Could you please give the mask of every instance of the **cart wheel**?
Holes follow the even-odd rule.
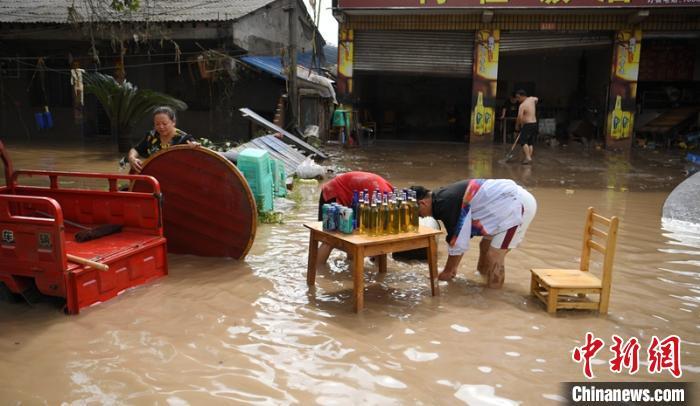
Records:
[[[0,301],[10,302],[13,303],[18,301],[18,295],[14,294],[4,283],[0,282]]]

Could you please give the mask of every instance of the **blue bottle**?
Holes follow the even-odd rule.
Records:
[[[356,189],[353,192],[353,198],[351,207],[353,212],[353,229],[357,229],[357,223],[359,204],[359,193]]]

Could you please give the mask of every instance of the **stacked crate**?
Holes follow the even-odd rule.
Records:
[[[277,159],[272,159],[273,166],[274,188],[274,195],[277,197],[286,197],[287,193],[286,184],[286,170],[284,166],[283,162]]]
[[[255,198],[257,206],[259,212],[268,212],[273,210],[274,179],[272,159],[267,151],[253,148],[248,148],[240,152],[236,164],[245,177]]]

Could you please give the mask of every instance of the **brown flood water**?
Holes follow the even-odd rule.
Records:
[[[389,272],[383,277],[366,261],[365,311],[358,316],[352,312],[352,277],[343,253],[334,252],[328,266],[319,270],[315,295],[305,286],[308,235],[301,223],[315,219],[318,189],[305,185],[303,206],[288,215],[285,224],[260,226],[251,252],[245,261],[170,255],[170,276],[68,318],[53,304],[0,303],[0,404],[220,404],[243,403],[286,404],[443,404],[536,405],[561,403],[560,382],[584,380],[580,365],[571,361],[571,352],[590,331],[610,345],[612,334],[639,338],[642,348],[640,373],[612,375],[606,364],[611,353],[605,347],[593,364],[596,380],[673,381],[668,371],[653,376],[646,372],[646,348],[652,335],[682,337],[683,382],[700,380],[700,227],[662,225],[661,208],[670,190],[683,179],[680,160],[660,154],[633,158],[631,165],[623,157],[537,149],[533,167],[498,162],[505,155],[500,147],[469,150],[458,144],[381,144],[370,150],[335,152],[332,162],[341,167],[375,171],[402,188],[414,183],[435,187],[467,177],[510,177],[525,185],[538,200],[538,213],[522,246],[508,255],[505,287],[498,291],[486,290],[475,271],[476,251],[467,253],[455,282],[442,284],[440,297],[431,297],[425,264],[388,261]],[[528,294],[530,267],[577,267],[584,213],[588,205],[621,218],[610,311],[604,318],[588,312],[562,312],[552,318]],[[16,168],[115,171],[118,155],[96,146],[65,146],[8,142]],[[443,265],[447,248],[441,240],[438,260]]]

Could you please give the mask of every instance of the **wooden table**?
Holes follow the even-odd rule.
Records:
[[[443,233],[443,231],[421,226],[418,232],[408,232],[399,234],[373,237],[356,233],[350,234],[323,231],[321,222],[314,222],[303,225],[310,230],[310,239],[308,261],[307,282],[308,286],[315,286],[316,267],[318,246],[319,242],[327,243],[333,248],[342,250],[352,256],[352,265],[354,285],[354,312],[360,312],[363,308],[364,278],[364,257],[378,256],[379,272],[386,272],[388,253],[397,252],[427,247],[430,277],[431,291],[433,296],[439,295],[439,287],[436,282],[437,276],[437,249],[436,242],[434,237]]]

